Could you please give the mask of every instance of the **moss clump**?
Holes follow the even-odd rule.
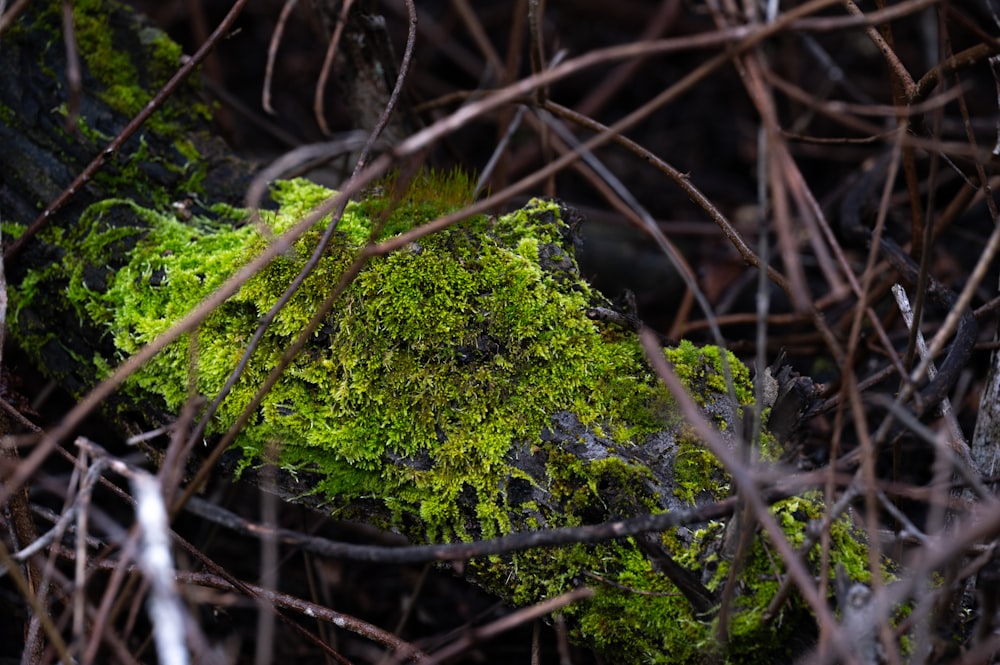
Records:
[[[51,1],[33,3],[4,39],[13,61],[23,61],[37,89],[56,91],[47,99],[36,101],[52,111],[37,119],[32,112],[21,117],[0,103],[0,117],[16,137],[26,135],[55,154],[74,174],[121,132],[127,122],[139,114],[183,64],[181,47],[116,0],[82,0],[73,3],[73,27],[82,66],[82,93],[73,110],[79,114],[71,130],[64,121],[70,110],[63,39],[62,3]],[[158,209],[204,192],[206,179],[220,180],[229,176],[215,162],[217,155],[212,141],[192,132],[192,128],[207,126],[211,108],[199,96],[197,75],[183,82],[97,172],[84,195],[119,196],[128,190],[140,204]],[[27,160],[17,168],[18,177],[28,182],[23,189],[39,192],[39,208],[44,207],[65,186],[68,175],[50,165],[37,174],[20,173],[36,160]],[[8,88],[4,91],[14,108],[20,108],[19,93]],[[211,173],[210,166],[221,172]]]
[[[567,212],[556,203],[533,199],[522,209],[496,218],[479,217],[420,240],[388,256],[373,258],[340,299],[237,439],[245,468],[258,464],[270,447],[277,446],[281,467],[303,478],[300,491],[321,498],[331,511],[349,511],[360,502],[378,508],[387,525],[425,542],[496,536],[519,530],[587,524],[686,506],[728,494],[728,478],[706,450],[680,426],[670,400],[648,368],[635,337],[590,320],[585,313],[602,299],[578,275]],[[267,240],[253,225],[232,225],[241,210],[221,208],[230,219],[178,218],[113,198],[91,206],[63,241],[73,248],[43,279],[61,283],[77,315],[105,331],[108,346],[93,362],[106,369],[154,339],[266,247]],[[567,609],[577,635],[625,662],[698,661],[713,631],[630,539],[473,561],[469,569],[489,587],[514,602],[530,603],[597,577],[619,586],[602,585],[593,602]],[[361,202],[349,204],[323,260],[268,329],[258,351],[216,415],[211,433],[229,429],[275,364],[370,238],[383,238],[463,205],[468,189],[461,177],[421,176],[398,198],[390,181]],[[176,411],[187,397],[193,347],[196,351],[195,381],[198,392],[212,398],[233,371],[261,315],[269,309],[312,252],[328,220],[321,221],[288,252],[268,265],[198,328],[196,346],[182,341],[168,347],[130,381],[136,397]],[[738,420],[738,405],[730,404],[718,350],[685,344],[665,353],[709,413],[727,427]],[[780,636],[758,621],[779,572],[756,565],[769,559],[762,548],[755,552],[734,629],[733,645],[780,646]],[[328,190],[304,181],[276,183],[272,194],[280,210],[262,213],[266,224],[280,234],[331,194]],[[664,535],[663,544],[690,568],[717,586],[718,532],[675,531]],[[730,355],[727,360],[738,399],[747,404],[752,393],[746,368]],[[40,291],[24,284],[13,295],[20,313]],[[792,520],[785,525],[791,534],[804,530],[806,523]],[[107,256],[123,256],[121,265],[108,265]]]
[[[318,472],[320,481],[308,490],[341,502],[368,496],[379,496],[396,512],[419,512],[432,540],[509,532],[511,524],[497,495],[512,443],[535,441],[557,411],[566,410],[624,444],[662,427],[648,405],[659,392],[633,339],[600,329],[584,315],[595,296],[584,282],[544,269],[538,262],[539,238],[524,235],[540,217],[558,229],[559,206],[535,200],[522,211],[496,219],[476,218],[448,232],[430,236],[388,257],[373,260],[333,309],[319,338],[293,365],[262,405],[259,419],[238,440],[251,465],[271,443],[280,443],[282,465],[289,470]],[[114,199],[92,206],[82,220],[81,261],[68,263],[70,297],[83,315],[107,328],[121,359],[152,340],[266,246],[252,227],[222,229],[206,220],[195,226]],[[219,412],[215,431],[228,427],[361,248],[363,239],[377,232],[362,211],[380,203],[350,204],[327,256],[268,330],[264,343]],[[213,396],[234,368],[257,321],[296,274],[322,231],[319,225],[287,255],[274,261],[200,327],[198,342],[198,391]],[[135,387],[160,396],[168,409],[176,409],[187,396],[188,346],[179,343],[166,350],[132,380]],[[266,223],[279,234],[331,192],[300,180],[275,186],[281,213],[264,213]],[[99,256],[113,250],[130,237],[129,262],[108,278],[107,288],[96,294],[84,276]],[[475,525],[469,529],[456,512],[460,494],[470,490],[483,497]],[[143,229],[101,223],[125,214],[141,219]],[[443,212],[430,210],[422,197],[418,220]]]
[[[699,347],[687,340],[682,340],[678,346],[665,351],[667,358],[677,370],[679,378],[686,384],[693,395],[704,401],[701,396],[715,394],[726,394],[729,389],[726,382],[727,369],[723,367],[722,350],[715,346]],[[738,402],[742,404],[750,404],[753,400],[753,390],[748,369],[731,352],[725,351],[728,371],[732,379],[732,386]]]
[[[134,117],[152,100],[153,96],[181,67],[182,48],[162,31],[150,25],[137,25],[134,31],[109,30],[108,20],[137,20],[129,14],[121,11],[119,3],[114,0],[81,0],[73,3],[74,25],[80,53],[90,73],[101,85],[100,97],[114,110],[128,117]],[[207,120],[210,116],[209,108],[203,104],[184,105],[171,102],[153,116],[149,125],[155,133],[175,133],[179,122],[190,124],[196,116]],[[115,43],[124,36],[138,40],[138,44]],[[136,62],[137,54],[141,54],[141,62]],[[51,3],[56,10],[59,3]]]

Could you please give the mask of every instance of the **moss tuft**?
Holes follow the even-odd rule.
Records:
[[[79,51],[91,75],[101,83],[101,98],[114,110],[128,117],[136,116],[182,65],[182,48],[162,31],[148,24],[137,26],[135,33],[140,43],[132,46],[115,43],[115,35],[129,34],[122,31],[107,29],[109,16],[114,20],[135,20],[129,14],[115,11],[120,5],[113,0],[79,0],[73,3],[74,25]],[[206,119],[211,115],[208,107],[203,104],[182,105],[170,101],[165,107],[156,113],[150,121],[151,130],[159,134],[173,134],[177,132],[178,121],[189,121],[195,116]],[[140,53],[143,61],[137,64],[133,59]],[[53,10],[58,10],[58,3],[52,3]]]

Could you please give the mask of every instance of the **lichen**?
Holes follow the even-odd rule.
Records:
[[[728,475],[679,419],[670,398],[653,375],[634,336],[587,318],[587,310],[603,299],[580,277],[573,255],[573,229],[559,203],[534,199],[521,209],[495,218],[479,216],[384,256],[370,259],[236,440],[245,468],[257,465],[276,446],[281,467],[310,480],[301,492],[321,498],[332,513],[347,510],[357,501],[377,502],[390,515],[386,524],[419,541],[447,541],[496,536],[520,530],[589,524],[723,498],[730,492]],[[92,204],[65,238],[47,238],[74,249],[38,279],[61,282],[75,313],[104,331],[110,347],[92,360],[105,371],[149,343],[264,249],[271,233],[281,233],[332,194],[324,188],[298,179],[273,185],[278,211],[261,211],[265,227],[236,223],[246,212],[226,206],[214,210],[224,216],[187,218],[115,198]],[[566,609],[576,635],[624,662],[696,662],[715,633],[630,539],[473,560],[469,571],[513,603],[531,603],[585,582],[599,588],[593,601]],[[227,430],[367,241],[382,239],[466,204],[469,184],[463,176],[423,175],[398,196],[391,179],[347,207],[323,259],[265,333],[263,342],[211,423],[209,434]],[[304,264],[329,220],[325,219],[249,281],[196,330],[196,344],[184,339],[166,348],[129,381],[128,391],[175,412],[187,398],[193,357],[197,392],[212,398],[234,369],[259,320]],[[733,386],[726,386],[719,349],[685,343],[664,353],[692,392],[720,424],[738,418],[737,406],[749,404],[752,393],[748,370],[730,353],[726,357]],[[776,648],[795,621],[762,628],[759,618],[781,575],[759,541],[751,555],[732,627],[732,658],[740,659],[740,650]],[[716,553],[720,529],[664,533],[663,542],[690,569],[721,585]],[[823,507],[818,499],[775,507],[790,538],[796,541]],[[665,430],[673,431],[670,492],[642,454]],[[27,280],[13,289],[15,319],[38,294],[39,287]],[[866,561],[847,538],[836,540],[835,560]],[[727,401],[730,388],[740,402],[730,413],[712,407]],[[124,256],[122,265],[107,265],[107,256]]]

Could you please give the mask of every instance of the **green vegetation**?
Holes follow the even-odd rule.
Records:
[[[81,0],[73,3],[74,23],[79,51],[91,75],[102,83],[101,98],[112,108],[127,117],[133,117],[138,114],[181,65],[182,48],[161,31],[149,25],[138,25],[134,33],[109,30],[107,24],[109,12],[119,7],[115,0]],[[190,124],[195,117],[210,118],[209,108],[202,104],[189,105],[170,103],[163,110],[156,112],[149,128],[159,134],[174,133],[181,123]],[[120,39],[124,35],[137,38],[141,45],[115,44],[114,39]],[[59,12],[59,3],[51,3],[49,10]],[[145,55],[141,62],[135,62],[136,53]]]
[[[713,457],[677,419],[669,397],[654,378],[633,335],[587,318],[587,309],[605,301],[578,276],[570,229],[558,204],[534,199],[522,209],[497,218],[478,217],[370,261],[237,439],[245,468],[259,464],[268,448],[276,446],[281,467],[303,478],[301,492],[322,498],[330,511],[348,516],[358,500],[383,506],[385,525],[420,541],[463,540],[543,527],[570,526],[664,510],[729,495],[729,479]],[[224,217],[185,219],[115,198],[92,204],[71,231],[47,230],[45,241],[67,247],[64,260],[24,280],[13,292],[15,319],[54,284],[62,284],[75,316],[104,331],[108,347],[87,360],[104,372],[159,335],[265,247],[270,233],[281,233],[332,194],[323,187],[299,180],[275,184],[272,194],[280,210],[262,213],[268,232],[242,222],[244,212],[223,206]],[[494,591],[517,603],[530,603],[584,582],[599,585],[595,600],[566,610],[580,638],[637,663],[699,661],[714,632],[710,623],[692,615],[687,602],[629,539],[596,545],[527,552],[472,562],[469,569]],[[369,238],[384,238],[462,206],[469,188],[462,176],[421,176],[392,208],[394,184],[389,180],[362,201],[349,204],[324,258],[274,323],[212,424],[211,433],[226,431]],[[197,392],[212,398],[233,371],[260,317],[299,271],[328,222],[327,218],[251,280],[198,328],[197,343],[179,341],[157,356],[127,386],[134,396],[176,412],[187,397],[193,357]],[[776,559],[758,542],[751,555],[732,628],[732,656],[780,647],[780,636],[800,624],[790,618],[763,628],[758,618],[777,587]],[[728,400],[718,349],[685,343],[665,353],[705,408]],[[721,528],[665,533],[663,543],[712,590],[720,590],[728,564],[717,555]],[[819,501],[794,498],[774,508],[794,543],[801,540],[808,522],[822,513]],[[835,558],[861,576],[866,555],[846,524],[835,525]],[[639,453],[656,438],[674,473],[661,479]],[[747,370],[731,353],[727,358],[740,403],[747,404],[752,393]],[[38,339],[19,340],[37,353]],[[588,574],[621,586],[601,585]]]
[[[0,117],[9,130],[31,137],[33,141],[60,156],[68,170],[80,169],[101,152],[131,119],[141,112],[182,64],[182,48],[163,33],[114,0],[83,0],[73,3],[73,23],[77,49],[82,61],[82,100],[75,100],[67,91],[61,2],[34,3],[4,37],[5,49],[14,53],[12,60],[21,61],[35,79],[63,92],[56,102],[40,117],[25,116],[32,121],[25,125],[11,105],[16,97],[9,94],[0,106]],[[211,109],[199,96],[197,75],[183,83],[110,158],[88,186],[105,197],[114,197],[125,187],[140,197],[139,204],[162,210],[172,202],[203,195],[206,179],[228,176],[209,172],[211,167],[219,168],[216,143],[205,134],[196,134],[192,128],[207,127]],[[39,208],[48,203],[67,183],[55,183],[57,177],[66,177],[58,170],[35,168],[28,159],[13,176],[25,180],[25,189],[40,192]],[[77,115],[72,129],[65,123],[72,109]]]
[[[365,518],[422,542],[465,540],[533,529],[580,525],[685,507],[730,495],[730,478],[677,414],[631,333],[587,318],[588,308],[609,305],[580,277],[573,253],[573,228],[559,204],[535,199],[520,210],[496,218],[478,217],[368,262],[235,442],[244,471],[259,464],[273,446],[283,469],[301,480],[300,490],[340,516]],[[123,360],[156,338],[263,250],[272,234],[283,232],[332,194],[303,180],[274,183],[271,193],[279,209],[261,212],[266,229],[249,224],[247,212],[216,200],[200,202],[214,158],[186,132],[208,115],[186,90],[152,118],[87,189],[97,199],[66,226],[50,225],[32,242],[47,264],[18,276],[10,286],[12,337],[63,385],[82,393]],[[717,634],[710,618],[694,616],[687,601],[631,539],[473,560],[467,569],[493,592],[516,604],[531,603],[585,583],[599,589],[592,601],[565,610],[576,636],[624,662],[701,662]],[[324,258],[267,331],[262,343],[210,425],[209,436],[228,430],[277,362],[364,247],[467,205],[471,186],[463,175],[424,174],[400,195],[391,177],[348,206]],[[327,218],[253,278],[189,337],[170,346],[132,378],[116,406],[141,404],[151,412],[175,413],[188,397],[191,378],[199,395],[214,397],[234,370],[261,318],[303,266],[328,222]],[[108,0],[74,1],[76,31],[88,76],[107,108],[80,120],[80,137],[71,137],[58,125],[49,133],[60,142],[88,142],[94,155],[121,127],[106,116],[133,117],[177,68],[181,49],[148,26],[134,31],[143,48],[119,45],[106,28]],[[765,538],[758,538],[743,566],[726,655],[734,661],[771,660],[811,619],[794,597],[777,620],[764,627],[760,619],[785,573]],[[752,396],[749,372],[733,355],[725,355],[733,386],[726,385],[722,351],[685,342],[664,353],[698,401],[737,446],[733,428]],[[721,590],[731,565],[719,551],[725,524],[712,523],[662,534],[663,546],[713,593]],[[831,557],[859,581],[868,577],[864,543],[844,519],[833,525]],[[809,522],[822,518],[822,499],[809,496],[782,501],[772,509],[793,544],[801,544]],[[48,49],[59,48],[60,3],[30,10],[52,35]],[[37,63],[58,87],[61,74],[42,52]],[[50,173],[24,173],[55,192],[62,188]],[[15,113],[0,104],[0,120],[15,127]],[[5,49],[19,44],[19,25],[5,36]],[[189,211],[179,214],[172,203],[193,198]],[[89,358],[80,339],[100,339]],[[4,223],[4,234],[15,237],[24,227]],[[134,63],[124,52],[148,54]]]

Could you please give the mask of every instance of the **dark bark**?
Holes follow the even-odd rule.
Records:
[[[144,45],[138,35],[167,39],[142,19],[122,7],[78,12],[77,35],[84,64],[77,123],[68,123],[71,96],[65,48],[61,38],[60,8],[57,3],[35,3],[0,41],[0,212],[4,224],[32,225],[46,209],[127,125],[129,107],[152,97],[174,71],[153,58],[166,56]],[[205,112],[209,107],[194,84],[182,86],[143,128],[139,129],[106,164],[45,222],[44,230],[24,244],[23,250],[6,261],[8,281],[15,288],[29,275],[61,261],[67,249],[56,240],[73,233],[75,222],[92,202],[114,197],[128,199],[144,206],[189,202],[196,179],[200,201],[190,205],[192,212],[202,212],[199,202],[240,204],[256,166],[235,156],[213,133]],[[80,394],[97,383],[96,365],[77,361],[99,353],[113,359],[104,332],[89,325],[59,297],[61,284],[46,283],[52,297],[33,300],[30,308],[18,312],[15,321],[21,338],[33,337],[43,346],[38,355],[49,375],[74,394]],[[124,58],[135,71],[118,71],[114,82],[99,80],[86,65],[88,58],[110,58],[107,47],[114,47],[115,58]],[[95,258],[91,280],[98,283],[121,263],[128,247],[123,245],[121,254]],[[9,227],[5,231],[5,247],[12,246]],[[191,162],[191,153],[199,155],[197,165]]]

